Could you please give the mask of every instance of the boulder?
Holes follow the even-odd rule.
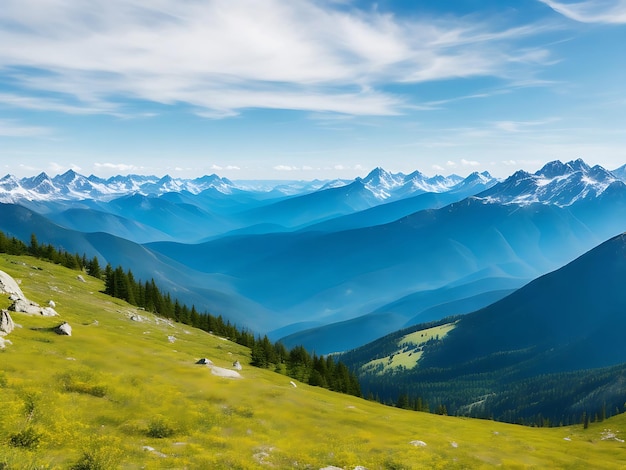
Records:
[[[59,314],[51,307],[42,307],[35,302],[28,300],[24,298],[16,299],[13,304],[9,308],[9,310],[20,313],[24,313],[33,315],[52,316],[56,316]]]
[[[40,313],[43,316],[58,316],[58,313],[51,307],[42,307]]]
[[[242,370],[242,366],[240,362],[237,360],[233,362],[233,368],[237,370]]]
[[[170,343],[174,343],[176,341],[176,337],[172,336],[173,335],[168,335],[168,342]]]
[[[62,335],[72,336],[72,327],[67,322],[63,322],[63,323],[56,327],[54,330],[57,334]]]
[[[0,350],[5,348],[6,345],[11,345],[12,343],[10,340],[6,339],[1,336],[0,337]]]
[[[41,307],[36,303],[28,300],[24,298],[16,299],[13,304],[8,308],[11,310],[19,313],[36,314],[41,314]]]
[[[83,276],[79,274],[78,276],[77,274],[77,280],[81,282],[86,283],[86,281]]]
[[[49,300],[48,305],[49,307],[54,308],[56,307],[56,305],[54,301],[53,300]]]
[[[9,275],[3,271],[0,270],[0,293],[7,294],[12,294],[18,298],[26,298],[15,280]]]
[[[15,325],[8,311],[4,309],[0,311],[0,332],[7,334],[11,333],[15,327]]]
[[[207,365],[213,365],[213,362],[210,360],[206,358],[200,358],[196,363],[196,364]]]

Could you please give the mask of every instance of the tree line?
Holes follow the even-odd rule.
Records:
[[[0,252],[12,255],[30,255],[68,268],[86,272],[91,276],[105,281],[104,293],[162,317],[186,324],[229,339],[251,349],[251,365],[258,367],[271,369],[305,383],[356,396],[361,396],[358,378],[346,365],[330,356],[324,357],[312,355],[301,346],[297,346],[289,350],[280,342],[273,343],[265,336],[256,336],[246,328],[240,328],[220,316],[215,316],[207,312],[198,312],[194,305],[189,307],[158,287],[153,279],[146,281],[137,280],[132,271],[121,266],[114,268],[109,264],[102,268],[97,257],[89,259],[84,255],[73,254],[48,244],[40,244],[36,236],[32,234],[29,246],[15,237],[8,237],[0,230]]]

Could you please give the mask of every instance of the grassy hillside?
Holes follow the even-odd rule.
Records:
[[[0,268],[19,281],[26,296],[41,304],[54,299],[60,319],[11,314],[19,325],[7,338],[13,343],[0,353],[0,469],[57,468],[94,469],[117,468],[304,468],[317,469],[332,465],[351,469],[359,465],[370,469],[429,468],[619,468],[626,465],[626,445],[620,440],[626,432],[626,416],[621,415],[583,430],[582,426],[542,429],[405,411],[299,384],[294,389],[288,377],[248,366],[250,351],[226,340],[182,325],[172,325],[100,293],[102,283],[86,276],[83,284],[75,272],[27,257],[0,256]],[[210,359],[219,367],[230,368],[235,359],[243,363],[242,378],[230,379],[213,375],[208,367],[194,364],[202,356]],[[74,328],[72,337],[58,336],[50,329],[65,320]],[[129,320],[134,313],[146,318],[142,323]],[[10,305],[7,298],[0,297],[0,308]]]

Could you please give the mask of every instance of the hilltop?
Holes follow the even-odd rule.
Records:
[[[83,283],[75,272],[31,257],[0,256],[0,269],[18,281],[25,296],[43,305],[52,299],[60,316],[44,317],[13,313],[14,322],[20,325],[8,337],[13,342],[0,353],[0,399],[3,416],[0,422],[0,468],[258,468],[265,465],[280,468],[372,468],[489,468],[494,465],[563,468],[580,467],[615,468],[625,463],[621,436],[626,424],[623,414],[603,423],[554,429],[536,429],[487,421],[448,417],[402,410],[298,383],[295,388],[288,377],[249,365],[251,351],[230,341],[184,325],[169,323],[101,293],[103,282],[86,276]],[[218,367],[229,370],[236,359],[244,366],[239,379],[220,377],[196,361],[207,357]],[[65,320],[73,327],[72,337],[56,335],[51,329]],[[1,309],[10,304],[7,297],[0,296]]]

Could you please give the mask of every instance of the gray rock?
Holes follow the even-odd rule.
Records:
[[[58,316],[58,313],[51,307],[42,307],[41,310],[40,314],[43,316]]]
[[[19,299],[15,300],[13,304],[8,308],[11,310],[19,313],[36,314],[41,314],[41,307],[36,303],[28,300],[24,298]]]
[[[233,368],[237,370],[242,370],[242,366],[240,362],[237,359],[233,364]]]
[[[56,305],[54,301],[53,300],[49,300],[48,305],[49,307],[54,308],[56,307]]]
[[[77,275],[77,280],[81,282],[86,283],[86,281],[82,275]]]
[[[0,271],[0,293],[7,294],[13,294],[19,298],[23,298],[25,297],[19,286],[15,280],[9,275],[3,271]]]
[[[0,311],[0,332],[3,332],[7,334],[11,333],[15,327],[15,325],[8,311],[4,309]]]
[[[63,322],[62,324],[56,327],[54,331],[59,335],[63,335],[72,336],[72,328],[67,322]]]
[[[210,360],[206,358],[200,358],[196,363],[196,364],[207,365],[213,365],[213,362]]]
[[[5,348],[6,345],[11,345],[12,343],[10,340],[6,339],[1,336],[0,337],[0,350]]]
[[[9,310],[20,313],[24,313],[33,315],[52,316],[57,316],[58,314],[53,308],[49,307],[42,307],[37,303],[24,298],[16,299],[13,304],[9,308]]]

